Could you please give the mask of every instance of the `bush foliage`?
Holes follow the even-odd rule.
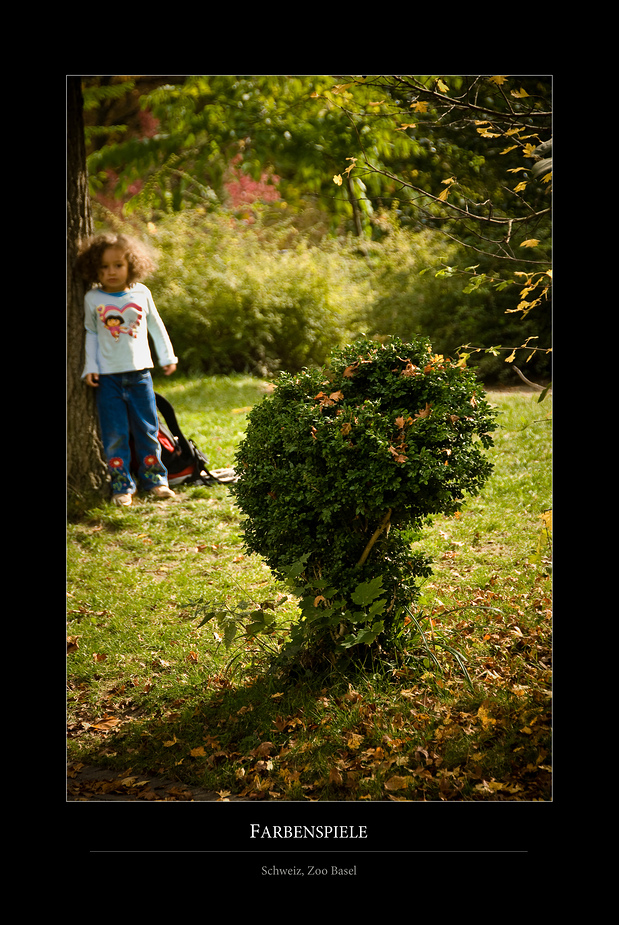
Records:
[[[246,548],[261,555],[278,577],[291,581],[301,601],[301,616],[293,645],[313,650],[347,648],[360,644],[392,645],[404,630],[408,609],[417,596],[418,579],[431,573],[428,560],[422,553],[412,553],[411,546],[426,519],[437,513],[452,514],[458,511],[466,494],[477,494],[492,471],[483,451],[492,445],[491,433],[496,427],[494,414],[472,372],[433,352],[428,339],[420,337],[408,344],[394,338],[388,345],[365,339],[332,352],[330,366],[281,375],[272,394],[252,409],[235,461],[240,480],[231,488],[245,517],[243,528]]]
[[[325,240],[320,247],[313,247],[287,223],[281,221],[275,226],[247,225],[232,218],[201,213],[197,210],[168,217],[157,225],[156,241],[162,258],[151,288],[168,327],[174,346],[186,369],[211,374],[246,371],[264,377],[280,370],[295,371],[306,365],[324,363],[334,345],[343,341],[362,295],[365,269],[353,260],[345,243]]]
[[[393,210],[375,215],[373,240],[330,236],[306,215],[289,218],[272,208],[255,209],[250,218],[240,219],[229,213],[196,208],[158,217],[125,229],[147,238],[159,254],[158,271],[148,282],[167,326],[185,374],[228,374],[237,372],[269,377],[281,371],[296,373],[305,366],[322,366],[332,350],[364,333],[381,341],[396,336],[407,342],[419,335],[428,337],[438,352],[454,356],[462,345],[489,347],[503,345],[502,350],[471,350],[471,361],[484,381],[500,379],[516,383],[515,374],[504,358],[531,337],[531,347],[543,347],[551,342],[549,313],[533,313],[524,320],[506,311],[514,295],[488,287],[464,294],[465,278],[457,269],[463,258],[437,231],[402,229]],[[528,376],[540,379],[549,376],[549,359],[544,351],[518,350],[517,363],[527,364]],[[451,270],[438,270],[447,263]]]

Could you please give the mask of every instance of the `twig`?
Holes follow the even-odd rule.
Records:
[[[386,529],[389,523],[392,511],[391,507],[375,531],[365,548],[358,562],[358,566],[364,565],[372,548],[382,532]]]
[[[520,370],[519,368],[514,365],[513,368],[521,379],[528,385],[534,389],[540,391],[544,391],[545,386],[541,386],[527,379]]]

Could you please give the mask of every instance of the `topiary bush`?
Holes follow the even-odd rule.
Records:
[[[496,428],[495,415],[472,371],[433,353],[428,339],[420,337],[407,344],[395,338],[387,345],[364,339],[332,353],[329,367],[303,370],[299,375],[282,374],[272,394],[249,412],[247,432],[236,453],[237,482],[231,489],[244,516],[243,529],[246,548],[261,555],[277,576],[292,583],[300,599],[300,619],[293,635],[293,647],[333,652],[359,645],[393,646],[404,631],[407,611],[418,595],[418,580],[432,573],[426,555],[411,550],[425,519],[438,513],[453,514],[461,507],[465,494],[477,494],[492,472],[483,451],[492,445],[491,432]]]

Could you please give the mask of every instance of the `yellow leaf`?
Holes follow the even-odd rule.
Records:
[[[507,77],[505,76],[493,76],[489,78],[490,82],[494,83],[499,86],[503,84],[507,79]]]
[[[336,185],[341,186],[342,184],[342,179],[341,175],[336,175],[333,177],[333,181]]]
[[[487,701],[484,701],[480,706],[477,713],[478,718],[480,719],[484,728],[496,724],[496,719],[492,717],[488,709]]]
[[[501,782],[493,781],[495,780],[489,781],[482,780],[480,784],[475,785],[475,789],[479,791],[499,791],[505,789],[505,786]]]
[[[428,109],[428,103],[419,101],[412,104],[409,108],[417,112],[422,113],[426,113]]]
[[[410,781],[410,778],[402,776],[394,776],[385,782],[384,786],[386,790],[391,791],[402,789],[407,787]]]
[[[512,90],[510,94],[511,95],[516,98],[524,98],[529,96],[529,94],[522,88],[519,89],[521,90]]]
[[[524,241],[519,245],[522,247],[535,247],[539,245],[540,241],[537,239],[529,239]]]
[[[199,747],[195,748],[190,751],[190,755],[193,757],[206,757],[206,752],[203,746]]]
[[[523,183],[518,184],[514,189],[515,192],[519,192],[525,189],[527,185],[527,183],[525,182],[521,182]]]
[[[437,78],[437,86],[440,91],[440,92],[445,93],[449,91],[449,89],[447,85],[439,78],[438,80]]]
[[[347,739],[346,743],[349,748],[354,749],[358,749],[363,741],[364,736],[354,733],[350,733]]]
[[[93,724],[93,728],[105,732],[110,731],[122,722],[121,718],[110,716],[106,716],[100,723]]]

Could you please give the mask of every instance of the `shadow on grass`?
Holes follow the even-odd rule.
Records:
[[[158,702],[156,716],[145,717],[135,713],[122,716],[122,724],[100,737],[81,752],[79,761],[117,769],[129,768],[138,773],[164,775],[183,783],[222,793],[250,796],[257,799],[346,799],[346,787],[342,788],[343,779],[331,773],[335,763],[341,758],[344,730],[339,724],[354,726],[358,718],[346,699],[350,685],[343,676],[335,678],[325,674],[298,680],[268,670],[238,686],[224,674],[207,677],[201,696],[195,683],[185,698]],[[338,702],[345,706],[341,716]],[[331,703],[336,714],[328,712]]]

